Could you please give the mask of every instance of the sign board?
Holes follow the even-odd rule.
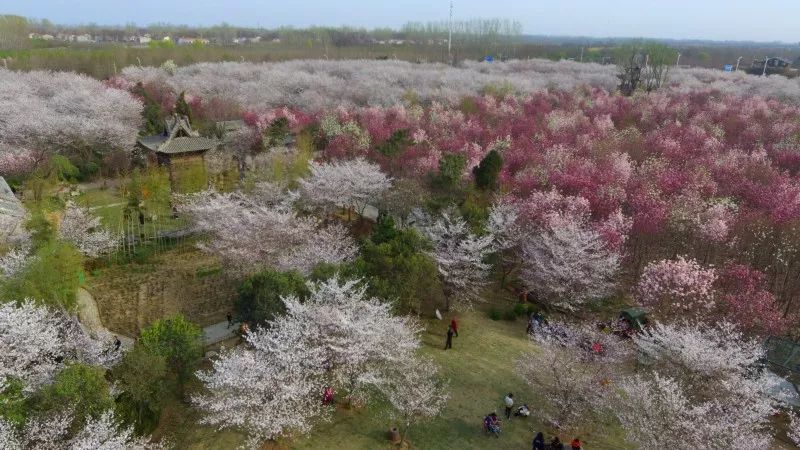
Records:
[[[731,64],[726,64],[724,67],[724,71],[727,72],[732,72],[733,70],[733,65]]]

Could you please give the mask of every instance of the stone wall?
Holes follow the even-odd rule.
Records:
[[[217,260],[193,248],[185,248],[166,252],[154,259],[153,264],[137,264],[115,265],[105,268],[87,279],[86,288],[96,301],[103,324],[111,330],[135,338],[140,330],[156,320],[179,312],[202,327],[223,321],[227,312],[232,310],[236,294],[235,283],[221,270]]]

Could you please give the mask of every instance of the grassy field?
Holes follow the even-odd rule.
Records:
[[[527,449],[536,431],[544,431],[549,438],[552,431],[543,425],[535,413],[542,400],[513,370],[516,357],[533,347],[525,336],[525,322],[521,319],[515,322],[490,320],[483,310],[460,314],[460,336],[454,339],[453,350],[443,350],[447,321],[426,320],[426,332],[422,335],[424,353],[431,356],[440,366],[443,374],[450,380],[450,399],[443,413],[429,422],[413,426],[409,433],[410,448],[425,449]],[[389,408],[382,404],[373,404],[360,410],[339,410],[330,422],[319,424],[309,436],[285,441],[264,448],[317,449],[391,449],[386,434],[393,424]],[[176,430],[176,435],[170,432],[179,448],[198,449],[232,449],[242,441],[242,436],[232,432],[217,432],[210,428],[193,425],[198,415],[176,404],[175,411],[162,422],[163,431]],[[514,393],[517,404],[526,403],[534,410],[529,419],[514,419],[503,424],[503,430],[499,439],[486,436],[482,428],[482,418],[494,409],[502,416],[504,395],[510,392]],[[625,449],[619,430],[600,423],[597,430],[582,430],[580,434],[588,449]],[[574,437],[562,435],[562,440]]]

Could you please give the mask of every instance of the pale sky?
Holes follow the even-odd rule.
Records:
[[[525,34],[606,37],[642,37],[661,38],[800,42],[800,0],[454,0],[455,19],[502,17],[521,21]],[[75,24],[123,24],[131,22],[141,25],[159,22],[192,25],[211,25],[226,22],[234,25],[273,28],[280,26],[345,25],[371,28],[378,27],[398,27],[409,21],[439,21],[448,19],[449,0],[120,0],[0,0],[0,13],[16,14],[34,18],[47,18],[56,23]]]

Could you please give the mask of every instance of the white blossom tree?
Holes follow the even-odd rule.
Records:
[[[448,400],[447,385],[438,375],[438,368],[431,360],[421,357],[403,359],[397,366],[392,368],[391,374],[377,384],[388,399],[395,411],[398,419],[401,423],[401,443],[406,441],[410,427],[415,423],[433,418],[440,414]]]
[[[489,211],[489,215],[486,226],[486,231],[493,239],[493,250],[499,254],[503,277],[501,283],[505,284],[506,277],[520,266],[520,245],[526,238],[527,234],[519,222],[520,217],[517,205],[509,201],[502,200],[492,205]]]
[[[386,370],[410,357],[419,344],[417,336],[418,328],[410,319],[391,316],[389,305],[374,298],[366,298],[366,287],[353,280],[342,283],[335,277],[327,281],[310,285],[311,295],[303,302],[294,297],[284,298],[287,312],[270,323],[268,328],[256,330],[246,336],[247,346],[237,348],[214,361],[213,370],[198,373],[198,377],[206,386],[208,393],[194,398],[194,403],[207,413],[204,422],[222,427],[239,427],[257,440],[274,439],[291,432],[308,432],[316,420],[324,419],[326,410],[321,403],[324,386],[339,386],[351,397],[363,395],[365,386],[383,378]]]
[[[295,198],[290,194],[282,194],[283,200],[275,199],[273,190],[262,187],[250,196],[237,193],[225,194],[207,192],[190,196],[180,207],[192,220],[194,229],[208,235],[209,239],[201,244],[201,248],[218,256],[231,267],[245,273],[252,272],[264,267],[273,267],[279,270],[296,270],[308,274],[314,266],[320,263],[339,263],[351,260],[357,254],[357,246],[344,227],[335,225],[322,229],[314,218],[298,216],[291,207],[291,201]]]
[[[111,410],[105,412],[96,418],[88,416],[84,427],[71,437],[69,428],[72,421],[73,414],[68,411],[59,412],[40,417],[34,417],[28,420],[21,432],[15,429],[11,424],[0,418],[0,447],[9,450],[22,450],[26,449],[47,450],[154,450],[166,448],[162,445],[150,442],[149,438],[135,436],[132,427],[119,426]]]
[[[429,225],[423,227],[422,231],[433,244],[433,249],[430,253],[437,264],[440,277],[442,281],[446,301],[445,309],[449,311],[453,297],[458,296],[463,306],[469,307],[473,301],[479,299],[482,289],[485,285],[490,265],[484,261],[493,249],[493,235],[476,236],[469,229],[466,222],[460,218],[452,218],[449,213],[444,213],[441,218]]]
[[[789,413],[790,420],[789,429],[787,433],[789,438],[797,445],[800,445],[800,419],[795,413]]]
[[[528,288],[533,290],[557,306],[572,310],[576,309],[587,301],[600,299],[612,293],[615,286],[615,277],[619,268],[619,255],[608,248],[600,235],[581,222],[566,217],[561,220],[552,217],[548,226],[542,228],[522,243],[522,257],[524,261],[520,277]]]
[[[605,398],[611,394],[611,382],[619,378],[619,368],[631,355],[630,346],[613,335],[601,332],[590,325],[577,326],[556,322],[552,322],[535,332],[531,337],[538,347],[517,360],[516,371],[527,383],[546,399],[548,407],[536,408],[541,417],[558,428],[571,430],[590,422],[594,414],[605,406]]]
[[[75,318],[68,316],[65,312],[35,305],[32,301],[26,301],[19,305],[8,303],[0,305],[0,385],[10,377],[17,378],[25,382],[25,392],[30,392],[52,381],[53,377],[69,362],[80,362],[109,367],[115,363],[121,355],[112,350],[112,343],[107,339],[96,339],[87,334]]]
[[[779,380],[775,377],[757,370],[758,361],[764,356],[763,347],[756,341],[745,338],[733,325],[724,322],[712,327],[696,323],[686,322],[672,325],[656,324],[647,332],[633,339],[650,372],[621,382],[617,406],[610,409],[617,414],[631,441],[640,443],[644,448],[659,448],[660,443],[670,443],[678,448],[690,449],[708,446],[711,442],[712,448],[731,449],[768,448],[771,442],[770,418],[778,411],[778,401],[769,393],[774,391]]]
[[[113,251],[118,244],[119,238],[103,227],[99,217],[93,216],[88,209],[78,206],[72,203],[68,203],[58,229],[59,238],[75,245],[78,250],[84,255],[91,258],[95,258]]]
[[[311,175],[307,178],[300,180],[300,185],[304,196],[312,203],[318,205],[333,205],[344,208],[353,208],[358,214],[363,215],[364,208],[371,202],[375,202],[380,199],[381,195],[391,187],[391,179],[383,173],[378,165],[367,161],[362,158],[347,161],[337,161],[326,163],[311,162]]]

